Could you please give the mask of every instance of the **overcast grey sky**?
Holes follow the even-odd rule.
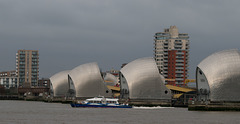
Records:
[[[15,53],[20,49],[24,49],[39,50],[40,58],[40,77],[50,77],[57,72],[65,70],[69,70],[81,64],[92,62],[97,62],[102,70],[106,71],[112,68],[119,69],[122,63],[129,62],[138,58],[153,56],[153,36],[155,32],[160,32],[172,25],[176,25],[179,29],[179,33],[189,33],[190,39],[190,78],[194,78],[196,65],[203,59],[214,52],[226,49],[235,48],[239,48],[240,44],[239,40],[240,28],[240,1],[238,0],[157,0],[0,0],[0,71],[15,70]]]

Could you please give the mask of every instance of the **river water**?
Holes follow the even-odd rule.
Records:
[[[91,124],[153,124],[165,124],[163,123],[172,124],[227,124],[240,124],[240,112],[208,112],[188,111],[187,108],[158,107],[135,107],[131,109],[115,108],[72,108],[69,104],[53,103],[36,102],[26,101],[0,101],[0,124],[84,124],[82,123]]]

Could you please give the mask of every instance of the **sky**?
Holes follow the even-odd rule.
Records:
[[[112,69],[120,69],[121,65],[143,57],[153,57],[154,44],[153,37],[156,32],[161,32],[172,25],[177,26],[180,33],[188,33],[190,37],[190,55],[189,78],[195,78],[195,70],[198,64],[205,58],[215,52],[227,49],[240,48],[239,33],[240,35],[240,14],[240,0],[180,0],[87,0],[0,0],[0,71],[4,71],[15,70],[16,62],[16,53],[19,49],[34,50],[39,50],[39,65],[40,77],[48,78],[61,71],[70,70],[79,65],[91,62],[97,62],[100,68],[104,71]]]

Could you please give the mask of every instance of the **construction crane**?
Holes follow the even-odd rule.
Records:
[[[175,79],[165,79],[165,81],[175,81]]]
[[[196,82],[196,80],[194,79],[185,79],[184,85],[185,83],[185,85],[189,83],[190,82]]]
[[[186,85],[190,82],[196,82],[196,80],[194,79],[185,79],[184,84],[184,86],[188,86]],[[175,82],[177,80],[173,79],[165,79],[165,81],[174,81]]]

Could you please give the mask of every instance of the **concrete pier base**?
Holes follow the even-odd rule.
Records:
[[[190,101],[188,106],[188,110],[191,111],[240,111],[240,102],[225,102],[227,101],[221,102],[213,102],[207,101],[209,102],[204,102]]]

